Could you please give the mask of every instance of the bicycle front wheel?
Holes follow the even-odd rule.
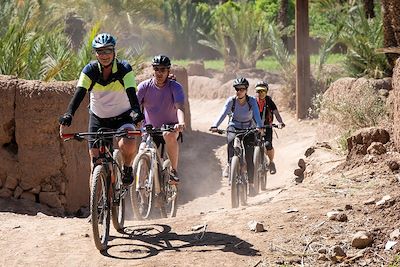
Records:
[[[106,169],[103,165],[97,165],[94,170],[92,177],[92,181],[90,202],[91,212],[91,220],[93,235],[95,245],[98,250],[103,251],[107,248],[107,244],[109,236],[110,224],[110,209],[108,195],[108,173]]]
[[[151,159],[149,153],[142,153],[137,155],[134,161],[133,166],[133,173],[135,177],[134,181],[131,187],[131,200],[133,212],[135,216],[138,220],[146,219],[149,217],[154,206],[154,200],[155,196],[154,187],[154,176],[151,170]]]
[[[125,214],[125,198],[127,193],[127,189],[123,187],[121,169],[123,165],[123,161],[122,156],[119,150],[115,149],[113,153],[113,157],[117,165],[115,163],[113,166],[113,172],[115,177],[115,181],[113,190],[114,196],[114,200],[113,200],[111,213],[112,221],[114,228],[120,233],[124,233],[123,228],[124,228]]]
[[[240,164],[239,157],[235,156],[233,156],[231,160],[230,174],[231,192],[231,204],[232,208],[237,208],[239,205],[239,184],[238,182],[240,178]]]

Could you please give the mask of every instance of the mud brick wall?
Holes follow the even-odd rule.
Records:
[[[393,77],[392,82],[394,94],[394,101],[393,120],[394,118],[393,127],[394,134],[393,138],[398,151],[400,151],[400,59],[397,59],[395,67],[393,71]]]
[[[83,206],[88,206],[89,200],[89,180],[90,164],[87,146],[87,142],[79,142],[73,141],[65,142],[60,139],[59,132],[58,117],[65,112],[67,106],[75,90],[76,81],[68,82],[47,82],[22,80],[11,76],[0,76],[0,156],[2,163],[0,167],[0,197],[23,199],[43,204],[56,209],[62,213],[73,213]],[[65,132],[87,131],[88,117],[88,98],[87,95],[75,114],[72,125]],[[187,97],[188,95],[188,80],[186,68],[175,67],[174,72],[179,82],[183,85]],[[187,129],[190,129],[190,111],[188,99],[185,100]],[[138,77],[138,83],[151,75]]]

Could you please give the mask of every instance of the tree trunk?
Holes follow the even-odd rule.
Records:
[[[383,12],[383,16],[384,38],[384,48],[396,47],[400,46],[400,19],[398,15],[400,11],[400,3],[396,0],[382,0]],[[386,55],[388,62],[392,69],[393,69],[396,60],[399,56],[399,54],[386,53]]]
[[[286,28],[288,25],[288,14],[289,4],[289,0],[281,0],[280,3],[280,7],[278,17],[278,24],[281,29]],[[283,35],[282,38],[283,43],[286,49],[288,49],[288,39],[287,35]]]
[[[372,18],[376,17],[375,16],[374,9],[374,0],[364,0],[364,3],[365,15],[367,19]]]

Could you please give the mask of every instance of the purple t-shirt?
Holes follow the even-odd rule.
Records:
[[[156,87],[154,80],[153,78],[141,82],[138,86],[138,90],[137,95],[139,102],[144,109],[145,121],[144,119],[145,124],[151,124],[155,127],[160,127],[164,124],[174,124],[178,123],[177,112],[175,107],[175,103],[179,103],[184,104],[184,95],[183,88],[181,84],[173,80],[168,80],[166,84],[161,88]]]

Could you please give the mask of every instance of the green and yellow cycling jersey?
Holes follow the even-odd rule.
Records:
[[[126,92],[126,88],[136,88],[136,83],[134,74],[130,65],[127,61],[123,60],[121,61],[114,59],[111,76],[106,81],[103,78],[101,65],[96,61],[92,61],[83,68],[78,81],[77,87],[81,87],[90,92],[90,111],[100,118],[108,118],[117,116],[131,109],[131,107],[128,96]]]

